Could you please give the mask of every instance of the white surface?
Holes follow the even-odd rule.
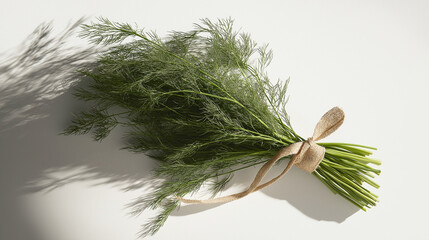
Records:
[[[81,109],[82,104],[74,100],[67,89],[62,95],[64,85],[58,85],[58,68],[48,69],[48,62],[40,61],[37,65],[18,68],[9,64],[21,54],[19,45],[39,24],[53,20],[54,33],[59,33],[67,24],[83,16],[104,16],[117,21],[135,22],[148,29],[156,29],[160,36],[170,30],[189,30],[193,23],[204,17],[213,19],[230,16],[236,19],[236,26],[251,34],[259,43],[269,43],[274,52],[274,60],[269,71],[273,79],[291,77],[289,110],[295,130],[305,136],[310,135],[315,124],[323,113],[333,106],[339,105],[345,110],[347,117],[345,124],[325,141],[360,143],[379,147],[374,157],[383,160],[382,175],[375,180],[383,187],[376,191],[380,197],[380,204],[367,212],[360,211],[340,197],[335,196],[314,177],[295,169],[272,187],[235,202],[212,208],[200,207],[184,207],[170,217],[163,228],[152,239],[401,239],[428,239],[427,223],[429,195],[427,185],[428,157],[426,153],[429,117],[427,108],[429,84],[429,1],[160,1],[15,1],[2,1],[0,12],[0,52],[8,52],[0,55],[0,217],[0,239],[26,240],[134,239],[141,226],[150,216],[145,213],[138,217],[130,217],[125,206],[136,197],[146,194],[147,190],[141,189],[125,191],[127,187],[139,186],[155,163],[146,157],[119,150],[121,146],[121,129],[101,143],[93,142],[89,136],[69,137],[57,135],[71,121],[71,112]],[[257,168],[241,173],[231,191],[238,190],[251,180]]]

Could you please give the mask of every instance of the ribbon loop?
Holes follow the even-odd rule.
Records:
[[[334,107],[323,115],[319,122],[317,124],[314,131],[313,136],[313,140],[316,141],[320,140],[328,136],[332,133],[336,131],[342,124],[344,121],[345,115],[343,111],[338,107]]]
[[[205,204],[230,202],[246,196],[251,193],[259,190],[275,182],[288,172],[291,168],[294,165],[310,173],[315,170],[323,159],[326,149],[315,142],[328,136],[339,128],[343,123],[345,116],[344,112],[339,107],[335,107],[324,114],[316,126],[312,137],[308,138],[306,141],[294,143],[288,146],[283,148],[273,157],[261,167],[248,189],[242,192],[227,196],[213,199],[203,200],[184,199],[179,197],[176,198],[185,203],[198,203]],[[287,166],[280,175],[263,184],[260,184],[263,178],[278,160],[289,155],[293,155]]]

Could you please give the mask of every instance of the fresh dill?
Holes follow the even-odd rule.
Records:
[[[282,147],[305,140],[293,131],[285,108],[286,100],[287,81],[271,83],[265,70],[272,58],[272,52],[264,45],[257,45],[248,34],[234,31],[232,19],[224,19],[213,22],[205,18],[189,32],[172,32],[165,39],[152,32],[147,32],[125,23],[114,22],[100,17],[98,22],[83,26],[81,35],[94,43],[107,46],[107,50],[99,54],[96,64],[80,70],[89,80],[88,86],[76,89],[75,96],[80,99],[94,103],[92,109],[77,115],[64,134],[85,134],[91,132],[96,140],[102,140],[119,124],[129,129],[127,149],[148,154],[159,161],[159,165],[154,171],[155,177],[163,180],[148,197],[143,197],[133,203],[135,214],[147,209],[158,209],[161,213],[145,225],[142,235],[151,235],[157,232],[171,213],[181,204],[174,196],[180,197],[197,192],[203,184],[209,183],[213,196],[221,191],[230,180],[235,171],[266,162]],[[326,149],[325,157],[313,174],[335,193],[339,194],[363,210],[376,204],[377,196],[365,188],[364,183],[376,188],[380,187],[370,179],[381,172],[368,164],[381,164],[378,160],[368,158],[373,148],[359,145],[340,143],[318,143]],[[123,111],[117,112],[118,106]]]

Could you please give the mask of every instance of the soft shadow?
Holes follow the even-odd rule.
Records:
[[[0,239],[41,239],[40,234],[24,209],[23,202],[28,194],[49,192],[71,183],[84,182],[95,185],[106,185],[125,191],[140,189],[149,183],[146,179],[156,162],[141,154],[135,154],[118,149],[123,145],[123,129],[118,128],[101,144],[92,140],[89,136],[63,136],[59,135],[71,121],[74,112],[78,112],[87,106],[73,97],[71,88],[82,83],[76,69],[91,65],[98,50],[91,47],[70,46],[70,40],[84,19],[79,19],[61,33],[53,35],[51,23],[42,24],[16,49],[0,56],[0,185],[1,192],[0,197]]]
[[[183,216],[192,215],[197,213],[206,211],[211,209],[216,208],[225,204],[228,204],[226,203],[219,203],[217,204],[198,204],[182,206],[175,211],[170,215],[175,216]]]
[[[284,201],[293,206],[307,216],[319,221],[331,221],[339,223],[343,222],[349,217],[360,210],[360,209],[340,196],[334,194],[322,183],[315,177],[297,168],[292,168],[282,179],[260,191],[271,197]],[[229,188],[234,187],[237,193],[247,188],[250,184],[260,167],[253,168],[242,170],[234,175],[232,180],[233,184],[228,185]],[[173,212],[173,216],[185,216],[209,210],[220,206],[224,204],[215,204],[197,205],[187,205],[182,207],[177,211]],[[287,159],[281,163],[273,167],[272,171],[268,174],[265,179],[270,179],[278,175],[287,163]]]
[[[1,55],[0,72],[0,132],[6,131],[14,127],[22,125],[30,121],[46,117],[47,112],[42,109],[45,104],[59,96],[76,82],[76,68],[89,62],[95,51],[90,49],[79,49],[67,46],[67,40],[72,36],[76,29],[85,19],[79,19],[57,36],[51,36],[52,28],[48,22],[37,27],[17,49],[8,56],[5,54]]]
[[[293,168],[278,184],[271,185],[262,191],[266,194],[277,199],[286,201],[304,214],[316,220],[332,221],[340,223],[360,210],[360,209],[339,195],[336,195],[314,176],[303,171],[297,168]]]

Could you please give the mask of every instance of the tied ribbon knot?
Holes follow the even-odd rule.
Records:
[[[313,172],[324,158],[325,148],[317,144],[316,141],[323,139],[338,129],[343,123],[345,116],[344,112],[339,107],[335,107],[324,114],[316,126],[312,137],[308,138],[306,141],[294,143],[288,146],[283,148],[274,156],[260,168],[249,188],[245,191],[227,196],[211,199],[204,200],[177,198],[184,203],[189,203],[210,204],[230,202],[244,197],[253,192],[257,191],[270,185],[278,180],[283,176],[295,165],[300,168],[309,173]],[[293,155],[293,156],[286,167],[280,175],[262,184],[260,184],[263,178],[278,160],[289,155]]]

